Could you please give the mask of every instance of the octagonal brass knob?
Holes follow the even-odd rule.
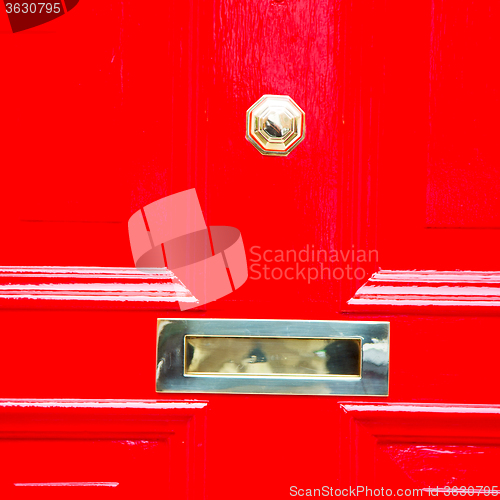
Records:
[[[305,137],[305,113],[289,96],[275,95],[265,95],[247,110],[247,125],[246,138],[251,143],[264,155],[273,156],[287,156]]]

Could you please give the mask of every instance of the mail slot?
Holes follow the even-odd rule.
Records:
[[[389,336],[389,323],[364,321],[299,321],[270,320],[158,319],[156,386],[157,392],[278,394],[351,395],[388,395]]]
[[[198,336],[186,335],[184,348],[185,358],[185,375],[194,376],[252,376],[314,377],[350,376],[359,377],[361,373],[361,339],[324,338],[274,337]]]

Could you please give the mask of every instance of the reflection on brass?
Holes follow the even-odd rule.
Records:
[[[289,96],[277,95],[265,95],[247,110],[247,129],[246,138],[251,143],[264,155],[273,156],[286,156],[305,138],[305,114],[301,109]]]
[[[389,351],[389,323],[370,321],[311,321],[190,319],[158,319],[156,386],[157,392],[271,394],[339,395],[388,396]]]
[[[359,377],[361,373],[361,339],[299,338],[275,337],[243,337],[197,336],[186,335],[185,340],[185,374],[193,376],[213,375],[218,376],[258,376],[315,377],[350,376]]]

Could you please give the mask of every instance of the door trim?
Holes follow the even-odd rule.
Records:
[[[500,313],[500,272],[474,271],[406,271],[382,270],[373,274],[369,280],[355,292],[354,296],[347,302],[345,312],[428,313],[454,313],[465,314],[469,313],[492,314],[496,315]]]
[[[179,302],[192,303],[197,300],[172,272],[167,269],[153,269],[143,272],[135,268],[103,267],[22,267],[0,266],[0,308],[43,308],[72,309],[76,307],[87,309],[102,309],[105,302],[106,309],[132,309],[179,310]]]

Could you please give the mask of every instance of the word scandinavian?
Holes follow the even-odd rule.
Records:
[[[299,279],[305,279],[308,283],[318,279],[324,280],[329,279],[341,280],[345,278],[361,280],[366,278],[367,272],[361,264],[378,262],[378,250],[351,249],[345,250],[329,249],[315,249],[314,245],[307,245],[304,249],[298,251],[293,249],[276,249],[272,250],[268,249],[263,250],[260,246],[253,246],[249,249],[251,254],[250,263],[250,279],[280,280],[284,278],[288,280]],[[295,265],[286,267],[285,263],[292,263]]]

